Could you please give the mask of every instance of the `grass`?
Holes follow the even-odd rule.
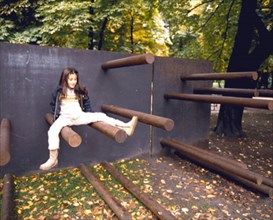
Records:
[[[79,169],[75,168],[68,170],[63,170],[52,172],[45,174],[37,174],[25,177],[15,177],[14,181],[15,185],[15,219],[40,219],[100,219],[117,219],[112,211],[108,206],[101,198],[94,188],[81,173]],[[131,194],[113,177],[100,165],[96,165],[89,167],[93,173],[104,185],[119,202],[130,212],[134,219],[140,219],[144,218],[148,219],[152,219],[152,213],[140,202]],[[128,174],[128,177],[140,186],[148,179],[142,174],[138,174],[139,170],[137,166],[133,164],[136,162],[132,160],[130,161],[122,161],[114,165],[122,172]],[[3,179],[0,179],[0,188],[3,184]],[[2,189],[0,194],[2,202]]]

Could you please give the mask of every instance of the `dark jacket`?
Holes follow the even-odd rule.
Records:
[[[52,94],[52,98],[50,103],[51,107],[51,111],[53,115],[53,119],[54,121],[59,117],[61,108],[60,98],[61,92],[61,88],[59,87],[57,87]],[[92,112],[92,110],[89,97],[87,95],[83,94],[77,94],[77,95],[79,98],[79,103],[81,107],[84,112]]]

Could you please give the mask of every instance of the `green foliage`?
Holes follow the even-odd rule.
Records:
[[[150,52],[156,55],[168,55],[168,49],[165,42],[167,41],[168,37],[157,9],[155,8],[151,8],[151,3],[138,0],[128,1],[130,0],[122,1],[105,1],[101,0],[96,2],[94,5],[95,17],[96,19],[94,29],[97,41],[95,42],[97,49],[99,42],[103,40],[102,50],[125,52],[130,53],[146,53]],[[103,22],[107,23],[105,29],[103,29]],[[104,38],[100,39],[102,34],[104,34]]]
[[[91,16],[89,12],[90,1],[62,1],[49,0],[45,1],[41,1],[38,3],[37,12],[35,16],[42,24],[40,28],[41,39],[36,42],[41,45],[45,45],[65,47],[71,47],[86,48],[88,44],[88,32],[91,25]]]
[[[204,59],[212,61],[214,65],[214,71],[221,72],[226,71],[227,66],[232,50],[237,29],[237,25],[240,8],[240,2],[236,1],[209,0],[195,1],[195,4],[185,0],[179,3],[173,0],[171,1],[163,1],[160,6],[163,16],[169,27],[172,43],[170,50],[173,56],[197,59]],[[164,8],[171,8],[175,9],[175,13],[171,14]]]
[[[47,0],[43,1],[33,0],[18,0],[14,1],[0,0],[0,41],[7,41],[13,43],[26,43],[42,45],[112,51],[130,53],[151,53],[155,55],[211,60],[215,72],[222,72],[226,71],[233,47],[237,29],[242,0],[227,1],[223,0],[197,0],[193,1],[185,0],[122,0],[75,0]],[[272,30],[273,22],[272,14],[273,3],[269,0],[258,0],[257,13],[268,30]],[[258,34],[253,40],[253,49],[259,42]]]

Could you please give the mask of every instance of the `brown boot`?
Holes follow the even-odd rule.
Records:
[[[133,117],[127,124],[126,122],[126,126],[122,127],[121,128],[126,132],[128,136],[132,136],[134,132],[138,121],[138,117],[137,116],[133,116]]]
[[[40,165],[40,169],[43,170],[48,170],[54,167],[58,164],[58,150],[50,150],[49,153],[49,158],[44,164]]]

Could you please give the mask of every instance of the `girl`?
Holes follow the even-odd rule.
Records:
[[[52,100],[50,104],[52,108],[52,113],[54,113],[54,122],[50,128],[48,132],[48,139],[49,159],[39,167],[43,170],[48,170],[56,166],[58,163],[59,135],[62,128],[66,126],[79,125],[84,125],[95,122],[102,121],[114,126],[118,127],[122,129],[126,132],[128,136],[132,135],[135,129],[138,119],[135,115],[129,123],[125,123],[119,120],[109,117],[105,114],[100,112],[92,112],[88,95],[86,88],[79,84],[79,74],[77,70],[73,68],[65,68],[62,72],[59,82],[59,85],[52,95]]]

